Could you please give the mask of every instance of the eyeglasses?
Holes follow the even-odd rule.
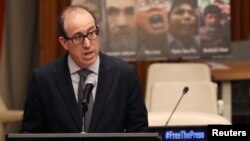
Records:
[[[88,33],[84,35],[85,34],[79,34],[75,36],[70,38],[68,37],[64,37],[65,39],[70,40],[72,41],[74,45],[77,45],[82,44],[86,37],[90,40],[94,40],[98,38],[99,34],[99,30],[97,28],[96,30],[89,32]]]

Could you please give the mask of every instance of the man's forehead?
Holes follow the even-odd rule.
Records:
[[[84,11],[79,12],[76,11],[72,12],[71,12],[66,15],[64,21],[64,26],[70,25],[73,24],[73,25],[78,24],[92,24],[92,22],[94,26],[95,24],[95,23],[94,19],[90,13],[86,11],[82,12]]]
[[[173,8],[178,10],[181,9],[193,9],[191,5],[187,3],[183,3]]]
[[[106,4],[107,2],[107,7],[123,7],[134,6],[135,5],[135,1],[133,0],[107,0]]]
[[[78,9],[74,9],[66,12],[65,13],[64,15],[65,19],[70,18],[79,17],[90,18],[91,19],[92,18],[93,19],[92,15],[86,10],[84,9],[76,8]]]

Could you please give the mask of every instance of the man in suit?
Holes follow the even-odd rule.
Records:
[[[131,65],[122,61],[108,56],[100,52],[98,37],[99,30],[93,13],[86,8],[81,6],[70,6],[63,11],[59,21],[59,42],[68,53],[65,55],[49,64],[34,70],[31,79],[28,90],[28,94],[25,106],[21,132],[42,133],[77,133],[82,132],[83,120],[77,101],[78,97],[77,95],[80,78],[78,71],[83,68],[89,69],[96,78],[97,83],[92,91],[94,103],[92,115],[88,132],[143,132],[147,130],[148,123],[147,116],[147,111],[144,103],[138,78],[134,67]]]

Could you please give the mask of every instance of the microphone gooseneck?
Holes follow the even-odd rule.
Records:
[[[187,94],[188,90],[189,92],[189,87],[185,86],[183,89],[182,95],[181,96],[174,108],[167,121],[165,125],[166,126],[167,126],[174,113],[178,106],[184,95]]]

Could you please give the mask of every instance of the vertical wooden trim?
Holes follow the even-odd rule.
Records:
[[[61,12],[66,6],[70,4],[70,0],[40,0],[39,3],[40,13],[39,17],[39,21],[40,33],[39,31],[40,39],[40,51],[39,64],[42,65],[47,63],[53,60],[64,53],[65,52],[59,44],[58,40],[57,27],[57,23],[58,17]]]
[[[3,33],[4,29],[3,31],[4,27],[4,9],[5,11],[4,4],[4,0],[0,0],[0,59],[1,61],[2,52],[3,38]]]
[[[250,8],[250,2],[246,0],[231,0],[231,17],[232,15],[231,24],[231,28],[232,40],[234,41],[245,40],[249,39],[250,33],[250,15],[250,11],[249,6]]]
[[[41,45],[40,52],[39,63],[40,65],[45,64],[52,60],[55,56],[57,53],[57,31],[56,27],[57,21],[57,5],[58,5],[56,0],[40,0],[40,6],[39,4],[40,11],[39,16],[39,20],[40,26],[39,24],[40,29],[39,33],[40,37],[40,47]]]
[[[243,13],[242,18],[241,22],[242,21],[244,25],[243,26],[244,29],[242,30],[243,38],[245,39],[249,39],[250,33],[249,35],[250,31],[250,27],[249,29],[250,23],[250,16],[249,12],[250,14],[250,8],[249,10],[250,5],[250,1],[247,0],[243,5],[243,8],[241,8],[245,10]]]

